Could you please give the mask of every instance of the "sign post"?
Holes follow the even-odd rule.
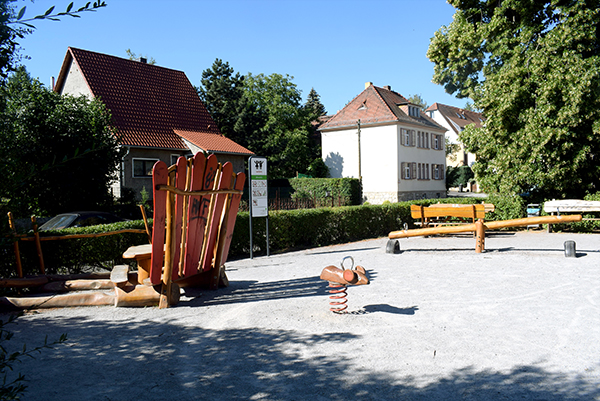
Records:
[[[267,169],[267,159],[264,157],[251,156],[248,161],[249,176],[250,178],[248,182],[249,186],[249,191],[250,213],[249,218],[250,240],[250,258],[253,259],[253,244],[252,217],[266,217],[266,238],[267,256],[269,256],[269,251],[268,196]]]

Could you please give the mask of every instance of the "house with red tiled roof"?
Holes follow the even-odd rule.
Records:
[[[482,114],[472,111],[438,103],[435,103],[425,111],[429,116],[439,124],[448,129],[447,136],[450,143],[459,145],[458,151],[453,154],[448,155],[447,160],[447,164],[454,167],[463,166],[471,166],[475,161],[475,155],[465,151],[464,147],[460,141],[458,135],[462,131],[469,125],[473,124],[477,127],[481,127],[484,123],[485,119]]]
[[[363,91],[320,127],[322,146],[322,158],[329,168],[331,177],[337,178],[346,177],[360,178],[362,182],[364,201],[374,204],[380,204],[386,201],[394,202],[427,198],[437,198],[446,197],[445,176],[445,129],[420,110],[419,106],[411,103],[404,97],[387,86],[378,87],[367,81]]]
[[[121,145],[125,150],[118,179],[113,188],[114,195],[119,198],[124,188],[131,188],[138,198],[143,187],[151,193],[151,168],[158,159],[170,165],[180,156],[194,154],[200,151],[216,154],[220,162],[232,161],[236,172],[243,171],[245,159],[254,153],[222,135],[186,75],[181,71],[148,64],[144,60],[136,61],[69,47],[53,90],[61,94],[84,95],[90,98],[98,98],[105,104],[112,114],[114,128],[121,139]]]

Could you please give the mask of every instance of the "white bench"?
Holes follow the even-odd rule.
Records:
[[[575,213],[582,214],[588,212],[600,212],[600,201],[590,201],[570,199],[566,199],[564,200],[554,200],[545,202],[543,208],[544,212],[553,215],[559,215],[562,213]],[[600,220],[597,218],[586,218],[582,220]],[[548,224],[548,232],[551,232],[551,224]]]

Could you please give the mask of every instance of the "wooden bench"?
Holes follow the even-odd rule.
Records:
[[[420,220],[415,224],[419,224],[423,227],[443,225],[452,225],[464,223],[474,223],[479,219],[485,219],[486,212],[494,210],[494,205],[490,204],[445,204],[440,203],[427,206],[411,205],[411,218]],[[451,221],[450,218],[458,218],[460,221]]]
[[[561,213],[575,213],[580,214],[594,212],[600,212],[600,201],[590,201],[570,199],[566,199],[564,200],[554,200],[545,202],[543,208],[544,212],[551,215],[561,215]],[[581,220],[600,220],[599,218],[584,218]],[[552,232],[552,225],[548,223],[548,233]]]

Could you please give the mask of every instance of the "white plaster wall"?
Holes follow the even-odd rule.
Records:
[[[470,165],[475,162],[475,155],[471,153],[465,152],[464,148],[458,137],[458,133],[462,130],[453,123],[444,118],[438,110],[433,110],[430,114],[432,118],[439,124],[443,126],[449,130],[445,134],[448,139],[450,143],[459,144],[461,148],[456,152],[456,156],[455,160],[447,159],[446,164],[455,167],[462,165],[466,156],[467,159],[467,165],[471,166]]]
[[[62,89],[60,93],[64,95],[65,94],[69,94],[75,96],[86,95],[89,99],[93,98],[92,94],[83,76],[76,63],[72,60],[70,62],[69,71]]]
[[[394,192],[398,191],[398,170],[397,166],[398,162],[398,149],[397,144],[398,138],[396,126],[392,125],[386,126],[372,127],[361,129],[361,152],[363,184],[363,192]]]
[[[361,128],[361,170],[363,181],[363,193],[370,203],[379,203],[375,199],[387,200],[414,199],[425,194],[430,197],[438,194],[445,197],[445,180],[432,180],[431,164],[442,164],[445,172],[445,150],[424,149],[414,146],[406,147],[401,144],[401,133],[403,128],[418,131],[423,129],[417,127],[394,125],[382,126]],[[358,141],[357,128],[346,130],[322,132],[322,155],[323,159],[330,169],[331,177],[336,178],[349,177],[358,178]],[[411,179],[407,180],[401,178],[401,162],[429,163],[430,180]],[[437,130],[424,132],[440,134],[444,133]]]
[[[431,137],[431,133],[440,134],[444,134],[439,131],[431,131],[408,126],[404,127],[399,126],[397,134],[399,138],[397,146],[398,148],[398,192],[445,192],[445,179],[441,180],[434,180],[431,169],[431,164],[442,164],[445,172],[446,160],[445,151],[432,149]],[[400,141],[402,128],[418,131],[423,131],[427,132],[430,138],[430,148],[420,148],[416,146],[403,146]],[[429,163],[429,180],[409,179],[402,179],[401,166],[402,162]]]
[[[353,178],[358,178],[358,138],[357,129],[349,130],[322,132],[321,138],[322,152],[322,158],[329,169],[331,178],[342,178],[346,177]]]

